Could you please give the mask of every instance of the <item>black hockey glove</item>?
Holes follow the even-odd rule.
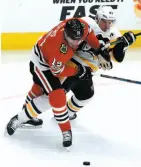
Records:
[[[76,77],[77,77],[82,80],[87,80],[91,79],[93,75],[90,73],[92,72],[91,68],[86,66],[80,65],[78,65],[78,73],[77,71]]]
[[[133,32],[125,32],[127,33],[123,33],[125,34],[121,37],[118,38],[121,39],[124,46],[124,47],[128,47],[129,46],[135,42],[136,38]]]

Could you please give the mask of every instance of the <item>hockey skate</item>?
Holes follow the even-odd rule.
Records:
[[[26,129],[27,128],[28,129],[41,128],[43,124],[43,120],[38,118],[33,118],[29,120],[28,121],[23,123],[24,124],[21,124],[20,128],[25,128]]]
[[[22,123],[19,119],[18,121],[18,115],[17,115],[12,118],[11,119],[7,125],[6,127],[6,131],[8,135],[13,135],[17,128],[19,128]]]
[[[41,128],[43,123],[43,120],[38,118],[33,118],[29,120],[28,121],[23,123],[24,124],[21,124],[20,128],[22,128],[27,129],[25,128],[30,129],[34,128],[32,129],[37,128]],[[25,107],[25,103],[22,108],[22,111]]]
[[[75,120],[77,117],[77,116],[76,112],[71,112],[73,111],[68,110],[69,118],[70,122],[71,120]]]
[[[76,113],[72,113],[74,114],[69,115],[69,120],[72,121],[70,120],[75,120],[77,118],[77,114]]]
[[[69,131],[67,131],[63,132],[63,147],[66,147],[67,148],[71,146],[72,144],[72,134],[71,130]]]

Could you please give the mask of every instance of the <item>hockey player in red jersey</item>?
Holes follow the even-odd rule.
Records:
[[[37,94],[39,95],[43,91],[48,97],[50,105],[51,105],[54,116],[62,132],[63,136],[63,146],[68,147],[72,145],[72,133],[67,109],[66,104],[66,95],[59,78],[62,77],[67,77],[68,79],[72,77],[79,79],[91,78],[92,77],[91,73],[91,69],[89,67],[81,66],[77,66],[76,68],[67,66],[66,65],[70,60],[73,56],[80,44],[85,41],[93,48],[104,58],[110,61],[109,54],[102,49],[100,43],[96,37],[94,32],[88,24],[84,20],[80,19],[72,18],[74,19],[69,19],[62,22],[41,38],[34,47],[32,57],[30,63],[30,71],[33,77],[34,82],[36,87],[40,86],[41,88]],[[32,100],[25,104],[22,111],[11,119],[7,125],[6,130],[9,135],[13,135],[17,128],[21,126],[24,123],[35,118],[42,113],[36,106]],[[37,95],[31,93],[32,94],[29,95],[33,97]]]
[[[116,18],[113,10],[112,7],[103,5],[105,6],[100,6],[97,11],[95,20],[92,19],[88,17],[80,18],[83,20],[88,23],[91,28],[92,28],[100,42],[101,43],[105,45],[105,44],[109,42],[114,41],[119,38],[122,39],[121,42],[109,48],[109,47],[106,49],[108,50],[112,60],[119,62],[123,62],[126,52],[127,48],[136,40],[134,35],[132,32],[128,32],[121,36],[121,34],[117,28],[114,24],[116,22]],[[92,98],[94,94],[93,83],[91,77],[90,79],[84,80],[80,80],[75,86],[75,87],[71,89],[73,90],[74,94],[71,99],[68,100],[67,104],[67,108],[69,112],[69,115],[70,119],[74,119],[76,117],[76,113],[86,105]],[[104,70],[108,70],[112,68],[112,64],[110,60],[109,62],[100,55],[100,56],[95,55],[95,50],[88,45],[86,41],[83,41],[79,46],[77,50],[77,55],[74,55],[71,60],[75,64],[90,67],[93,72],[95,72],[100,68]],[[31,97],[31,92],[34,92],[34,88],[40,94],[41,90],[42,89],[38,86],[34,84],[33,87],[28,94],[27,98],[27,102],[33,99],[34,97]],[[42,120],[40,119],[32,119],[24,123],[27,125],[29,124],[33,125],[38,126],[42,124]],[[37,92],[35,97],[35,98],[38,97],[38,96]],[[73,83],[74,85],[74,81],[73,79]],[[66,86],[64,83],[63,86],[65,85],[66,88]],[[40,103],[42,103],[41,100]]]
[[[86,17],[80,19],[82,19],[86,21],[91,26],[100,42],[106,44],[106,43],[117,39],[118,38],[122,39],[122,42],[118,44],[111,48],[107,48],[111,57],[114,61],[121,62],[123,61],[125,54],[125,53],[127,49],[135,40],[134,33],[130,32],[125,33],[122,37],[119,31],[114,25],[114,24],[116,20],[115,16],[114,11],[110,6],[100,6],[97,11],[96,18],[94,21],[93,19]],[[69,118],[72,119],[76,118],[76,113],[87,104],[92,98],[94,94],[94,89],[90,89],[94,86],[93,85],[91,78],[88,80],[81,80],[76,84],[74,88],[72,88],[74,95],[68,100],[67,104],[67,108],[69,112]],[[87,42],[83,41],[77,50],[78,56],[77,55],[73,56],[72,60],[77,64],[85,66],[89,66],[94,72],[101,68],[104,70],[110,70],[112,65],[111,62],[112,61],[108,61],[99,56],[95,55],[94,49],[90,47],[87,43]],[[32,125],[38,126],[42,124],[42,120],[40,119],[32,119],[26,122],[25,121],[25,125],[31,124]],[[31,92],[34,92],[33,87],[28,94],[27,99],[30,100],[34,98],[30,96]],[[37,87],[35,84],[32,86],[37,89],[35,90],[40,92],[41,87]],[[35,104],[38,106],[38,103]],[[83,92],[80,91],[83,90]],[[42,103],[42,101],[39,102]],[[45,106],[48,107],[50,106]]]

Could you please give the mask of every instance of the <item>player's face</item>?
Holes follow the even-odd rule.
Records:
[[[73,40],[69,37],[66,37],[66,39],[70,47],[74,48],[72,49],[77,49],[80,44],[81,44],[83,40],[79,39],[81,40]]]
[[[102,19],[99,21],[99,26],[102,30],[102,31],[106,32],[107,31],[113,26],[114,22],[115,21],[110,20],[106,20]]]

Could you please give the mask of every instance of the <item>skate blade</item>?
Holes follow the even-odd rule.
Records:
[[[42,125],[37,126],[29,125],[22,124],[19,128],[20,129],[41,129],[42,127]]]
[[[67,147],[64,147],[64,149],[68,152],[70,152],[71,148],[71,146]]]
[[[67,152],[70,152],[70,147],[66,147]]]

